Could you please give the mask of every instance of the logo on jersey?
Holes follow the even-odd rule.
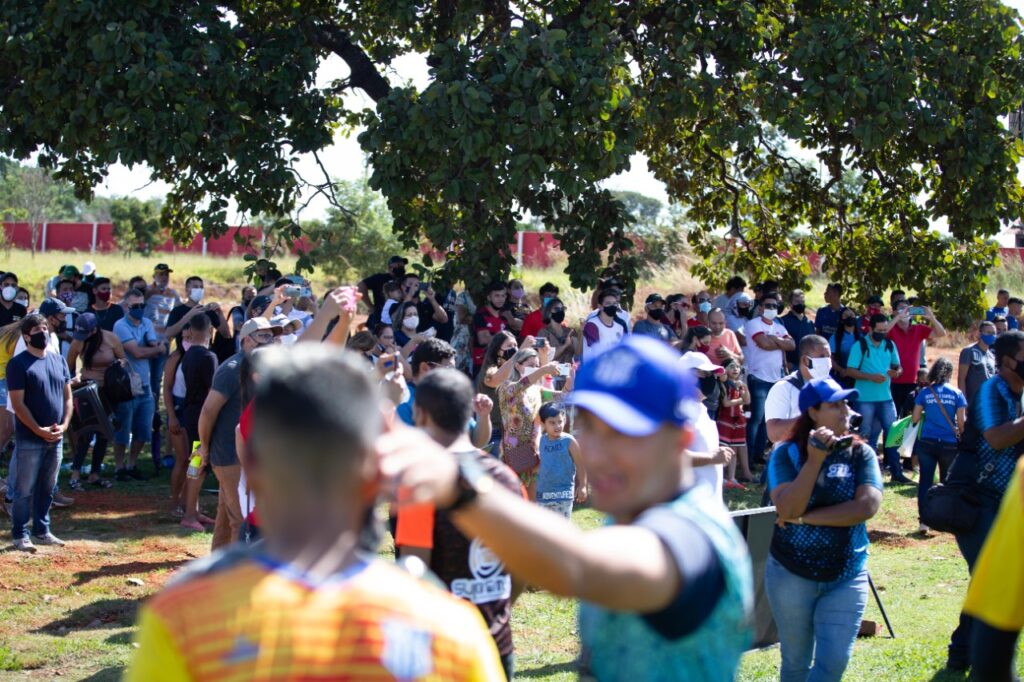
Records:
[[[832,478],[847,478],[851,476],[851,471],[850,466],[846,463],[834,463],[829,466],[827,474],[827,477]]]
[[[396,621],[385,621],[381,625],[384,640],[381,661],[382,665],[398,680],[416,679],[430,674],[433,668],[432,653],[432,638],[430,632],[407,623]]]
[[[480,604],[511,598],[511,578],[504,570],[504,565],[493,552],[483,545],[478,539],[474,539],[470,546],[468,564],[473,577],[456,579],[451,583],[451,591],[456,596],[476,604]]]
[[[619,387],[634,384],[636,372],[640,362],[638,358],[630,352],[624,351],[611,350],[600,355],[596,361],[597,365],[594,372],[594,381],[606,387]]]

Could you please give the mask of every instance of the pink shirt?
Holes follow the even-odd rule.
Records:
[[[713,363],[719,366],[724,364],[723,359],[718,357],[717,350],[722,347],[738,356],[741,352],[738,340],[734,332],[726,328],[721,336],[711,335],[706,354]]]

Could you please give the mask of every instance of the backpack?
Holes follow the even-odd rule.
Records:
[[[132,384],[132,377],[128,370],[119,362],[114,361],[104,372],[104,381],[103,392],[109,403],[112,405],[132,400],[134,396]]]
[[[862,357],[860,363],[856,369],[860,371],[869,353],[870,347],[865,337],[861,336],[858,340],[862,354]],[[895,352],[895,348],[891,339],[886,338],[884,342],[884,348],[887,353],[891,353]]]

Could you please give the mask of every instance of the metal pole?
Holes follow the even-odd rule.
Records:
[[[880,611],[891,638],[895,639],[896,637],[885,609],[877,590],[869,573],[868,576],[868,582],[875,599],[877,605]]]

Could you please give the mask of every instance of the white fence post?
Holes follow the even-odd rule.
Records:
[[[97,246],[98,225],[95,221],[92,225],[91,253],[95,254]]]
[[[45,253],[46,251],[48,224],[47,222],[44,222],[42,228],[42,238],[40,248],[40,253]]]

